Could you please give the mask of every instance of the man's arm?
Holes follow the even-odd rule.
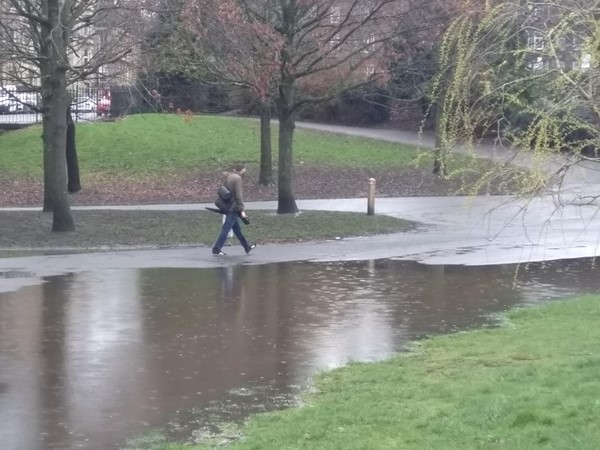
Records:
[[[234,188],[234,194],[236,199],[237,205],[237,209],[238,209],[240,213],[244,211],[245,207],[244,205],[243,194],[243,180],[240,176],[236,181],[235,179]]]
[[[234,185],[235,195],[237,206],[237,211],[241,219],[246,225],[250,223],[250,221],[247,216],[245,212],[245,207],[243,201],[243,180],[241,177],[235,181]]]

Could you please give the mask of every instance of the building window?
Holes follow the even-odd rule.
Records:
[[[530,48],[537,51],[543,51],[545,47],[544,37],[539,33],[539,32],[535,31],[529,34],[529,41],[528,43]]]
[[[365,42],[365,46],[363,52],[366,53],[371,53],[375,51],[375,34],[371,34],[366,38]]]
[[[362,5],[358,7],[358,14],[361,20],[363,20],[367,18],[372,12],[371,6],[367,4],[362,4]]]
[[[534,70],[540,70],[544,68],[544,62],[542,57],[540,56],[537,57],[531,60],[531,62],[529,64],[531,69]]]
[[[588,53],[589,54],[584,54],[582,58],[581,59],[581,63],[580,65],[582,70],[587,70],[591,68],[592,56],[592,55]]]
[[[336,48],[340,45],[341,39],[339,35],[337,34],[330,39],[329,44],[331,48]]]
[[[330,23],[336,25],[340,23],[341,19],[341,8],[338,6],[332,6],[331,9],[330,13],[329,18]]]

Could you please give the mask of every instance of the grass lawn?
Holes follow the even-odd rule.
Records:
[[[259,123],[254,120],[230,117],[196,116],[189,118],[173,114],[147,114],[129,116],[112,122],[78,123],[76,130],[77,148],[80,165],[88,174],[99,173],[127,176],[189,172],[224,168],[239,160],[255,163],[259,162]],[[335,135],[300,129],[295,130],[294,161],[298,164],[329,165],[346,168],[359,167],[405,167],[418,157],[413,147],[358,137]],[[42,162],[41,125],[0,135],[0,175],[19,176],[40,176],[42,172]],[[275,161],[277,154],[277,133],[273,131],[273,152]]]
[[[0,212],[0,221],[2,228],[0,235],[0,249],[72,248],[81,249],[128,246],[150,247],[192,245],[213,245],[221,226],[221,215],[207,211],[112,211],[108,210],[88,211],[74,210],[73,215],[78,228],[72,233],[51,233],[52,215],[39,212]],[[337,237],[361,236],[405,231],[412,226],[409,222],[382,215],[369,216],[355,213],[306,211],[298,215],[278,215],[272,211],[250,211],[251,224],[243,227],[244,234],[252,242],[266,243],[273,242],[292,242],[331,239]]]
[[[304,407],[255,417],[243,431],[244,439],[227,447],[234,450],[301,449],[524,449],[598,449],[600,439],[600,296],[588,296],[535,308],[523,309],[510,313],[504,327],[433,338],[418,345],[414,352],[377,364],[355,364],[317,377],[317,393],[308,396]],[[176,450],[208,448],[203,446],[184,446],[164,442],[157,434],[145,448]]]
[[[146,114],[128,116],[117,120],[78,124],[76,130],[79,164],[84,189],[71,200],[78,205],[155,203],[184,203],[211,202],[223,170],[229,170],[234,162],[245,161],[249,168],[245,191],[247,200],[273,200],[277,198],[277,186],[258,186],[260,150],[259,121],[253,119],[222,116],[189,116],[174,114]],[[296,199],[365,197],[367,180],[372,177],[377,179],[377,196],[506,194],[518,191],[524,174],[513,166],[502,167],[492,161],[476,159],[473,155],[452,154],[448,161],[448,178],[432,175],[432,152],[427,149],[372,139],[309,130],[298,128],[294,136],[293,163],[294,167],[293,188]],[[42,157],[41,126],[0,134],[0,192],[0,206],[40,205],[42,201]],[[277,180],[278,132],[273,124],[273,170]]]

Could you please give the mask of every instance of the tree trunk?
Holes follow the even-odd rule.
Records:
[[[44,148],[43,155],[43,175],[44,193],[43,212],[51,212],[53,211],[51,195],[50,190],[50,186],[49,175],[51,171],[51,156],[49,152],[45,151],[45,145],[43,144]],[[42,138],[42,144],[43,142],[43,136]]]
[[[74,224],[71,213],[67,190],[66,151],[66,124],[64,119],[67,105],[66,94],[61,98],[58,92],[54,91],[48,101],[48,112],[44,114],[43,125],[44,152],[48,154],[50,162],[47,177],[53,215],[53,222],[52,231],[61,232],[74,231]]]
[[[75,227],[71,213],[67,189],[66,144],[66,116],[69,103],[66,72],[69,66],[65,63],[68,59],[67,54],[68,34],[64,25],[65,21],[62,15],[68,13],[70,5],[65,5],[63,0],[44,0],[41,5],[48,21],[41,26],[41,57],[40,70],[41,74],[42,102],[43,147],[44,151],[45,171],[44,180],[47,184],[45,190],[48,194],[53,214],[52,232],[63,232],[74,231]]]
[[[444,98],[443,98],[435,104],[435,148],[434,153],[433,174],[444,176],[447,174],[446,167],[445,147],[447,144],[441,135],[445,132],[442,129],[442,117],[444,113]]]
[[[259,184],[265,186],[273,184],[272,156],[271,133],[271,105],[269,100],[268,102],[263,103],[261,109],[261,154],[260,165]]]
[[[75,193],[81,191],[81,186],[75,137],[75,125],[71,113],[71,108],[67,106],[67,117],[66,140],[66,152],[67,174],[68,183],[67,184],[68,193]]]
[[[293,81],[289,80],[283,80],[279,90],[280,94],[278,99],[279,129],[279,158],[278,181],[278,214],[295,213],[298,211],[292,188],[292,173],[293,161],[292,157],[293,143],[293,135],[295,127],[293,104],[294,100],[294,90]]]

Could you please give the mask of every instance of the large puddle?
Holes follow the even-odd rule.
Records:
[[[310,377],[319,371],[357,361],[379,360],[403,349],[411,339],[493,323],[493,314],[517,306],[575,294],[600,291],[598,271],[591,260],[566,261],[485,267],[427,266],[405,261],[381,260],[322,264],[294,263],[210,269],[157,269],[100,271],[47,278],[45,283],[0,295],[0,440],[3,449],[113,449],[125,445],[126,439],[168,423],[169,434],[189,441],[220,430],[220,423],[242,421],[251,413],[295,405],[297,394],[310,385]],[[27,273],[4,273],[2,277],[27,276]]]

